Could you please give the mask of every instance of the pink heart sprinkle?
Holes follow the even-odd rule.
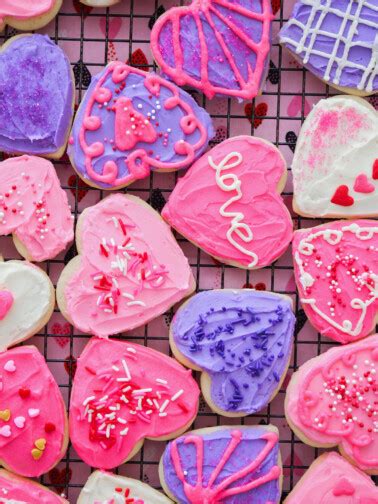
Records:
[[[40,411],[39,409],[30,408],[28,411],[29,416],[32,418],[37,417],[39,415]]]
[[[366,175],[367,174],[361,174],[356,177],[354,185],[354,189],[356,192],[363,193],[370,193],[375,191],[375,186],[371,183],[369,181]]]
[[[15,360],[10,360],[6,362],[4,366],[4,370],[8,372],[12,373],[16,371],[16,367],[14,361]]]
[[[14,418],[14,423],[18,428],[22,429],[24,427],[25,421],[25,417],[21,416]]]
[[[8,313],[11,308],[13,304],[14,300],[13,296],[10,291],[6,290],[1,290],[0,293],[0,320],[3,320]]]
[[[4,437],[10,437],[11,435],[11,429],[9,425],[6,425],[0,428],[0,435]]]

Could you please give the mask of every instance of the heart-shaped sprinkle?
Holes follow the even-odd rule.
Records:
[[[21,387],[18,392],[21,398],[24,399],[28,398],[30,395],[30,389],[26,387]]]
[[[52,423],[48,422],[47,424],[46,422],[44,429],[46,433],[50,433],[55,431],[56,430],[56,426]]]
[[[12,306],[14,301],[13,296],[11,292],[7,290],[0,290],[0,320],[2,320],[5,318]]]
[[[346,496],[350,496],[355,494],[355,488],[347,478],[343,477],[337,482],[335,487],[333,490],[333,495],[337,497],[345,495]]]
[[[28,414],[31,418],[35,418],[36,417],[40,414],[40,410],[35,408],[29,408],[28,410]]]
[[[10,419],[11,415],[11,411],[8,409],[0,411],[0,419],[7,422]]]
[[[14,362],[15,361],[11,359],[6,362],[4,366],[4,370],[10,373],[12,373],[16,371],[16,366]]]
[[[344,185],[340,185],[336,190],[332,198],[331,197],[331,202],[335,204],[335,205],[346,206],[344,207],[352,206],[354,203],[354,199],[349,194],[349,190],[348,186]]]
[[[374,184],[370,183],[366,174],[361,174],[356,177],[354,184],[354,189],[356,192],[363,193],[369,193],[374,192],[375,188]]]
[[[6,437],[10,437],[12,433],[11,429],[9,425],[5,425],[0,428],[0,436]]]
[[[372,174],[372,178],[375,180],[378,180],[378,159],[376,159],[373,164]]]
[[[31,451],[31,453],[32,457],[36,460],[38,460],[42,457],[43,453],[43,451],[42,451],[37,448],[33,448]]]
[[[45,449],[46,443],[46,439],[44,438],[40,438],[35,441],[35,445],[39,450],[43,451]]]
[[[19,416],[14,419],[14,423],[18,428],[22,429],[24,426],[26,420],[25,417],[21,416]]]

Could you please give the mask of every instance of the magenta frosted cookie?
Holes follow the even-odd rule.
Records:
[[[207,428],[193,431],[168,443],[160,461],[159,469],[160,481],[166,493],[174,502],[182,504],[214,503],[235,504],[279,504],[281,494],[282,472],[278,439],[278,430],[273,426],[240,426],[236,425]]]
[[[0,471],[0,500],[1,504],[69,504],[67,500],[40,484],[9,472],[2,469]]]
[[[292,309],[292,301],[288,297],[268,292],[256,291],[247,289],[237,290],[224,289],[201,292],[192,297],[179,308],[171,324],[170,337],[171,348],[176,358],[186,366],[201,371],[201,387],[205,399],[213,411],[224,416],[244,416],[261,410],[271,401],[278,391],[288,368],[292,348],[295,319]]]
[[[378,308],[378,222],[371,220],[358,220],[354,221],[334,221],[313,228],[295,231],[293,242],[294,270],[301,303],[310,321],[319,332],[328,337],[342,343],[349,343],[365,337],[373,331],[377,320]]]
[[[38,29],[48,24],[57,14],[62,4],[62,0],[2,0],[0,6],[0,33],[6,25],[8,25],[20,30],[30,31]]]
[[[111,469],[130,459],[139,451],[145,438],[159,440],[167,440],[183,433],[195,419],[198,409],[199,389],[190,372],[171,358],[150,348],[128,342],[105,339],[92,338],[78,360],[72,391],[70,407],[70,437],[73,445],[79,456],[90,466],[105,469]]]
[[[35,261],[42,261],[53,258],[67,246],[74,239],[73,220],[65,191],[61,187],[53,164],[48,160],[33,156],[23,156],[10,158],[0,163],[0,235],[7,235],[12,233],[15,245],[19,253],[28,260]]]
[[[251,99],[260,94],[269,64],[269,55],[271,43],[271,25],[273,18],[270,0],[194,0],[189,6],[171,8],[156,20],[151,33],[151,48],[155,59],[164,74],[181,86],[186,85],[199,89],[210,99],[219,94],[244,99]]]
[[[74,99],[74,88],[73,75],[69,61],[64,53],[48,36],[39,34],[26,34],[16,36],[10,39],[0,48],[0,92],[2,97],[0,111],[0,151],[11,153],[22,153],[57,158],[64,154],[73,115]]]
[[[169,228],[157,212],[141,199],[130,195],[113,194],[94,206],[86,209],[79,218],[76,233],[76,242],[79,255],[71,260],[62,272],[57,285],[57,301],[63,315],[81,331],[101,336],[107,336],[130,330],[144,324],[162,314],[178,301],[192,293],[195,288],[195,282],[188,261],[173,236]]]
[[[242,268],[251,269],[261,268],[272,263],[286,250],[291,240],[293,227],[290,215],[280,195],[286,183],[286,164],[278,149],[272,144],[262,139],[248,136],[239,136],[227,140],[216,146],[195,162],[184,177],[179,180],[162,212],[162,216],[169,224],[190,241],[221,262]]]
[[[101,72],[93,78],[76,115],[71,134],[68,151],[72,163],[79,176],[89,184],[98,187],[109,189],[124,187],[136,180],[147,177],[151,171],[173,171],[188,167],[199,156],[203,153],[214,133],[210,117],[206,111],[200,107],[190,95],[170,82],[153,73],[148,73],[117,61],[111,63]]]
[[[343,455],[360,468],[372,474],[378,474],[378,458],[377,454],[378,438],[378,431],[376,417],[378,413],[377,402],[378,334],[361,341],[344,346],[335,347],[303,364],[293,376],[287,389],[285,404],[285,412],[288,423],[300,439],[311,446],[328,448],[338,445]]]
[[[329,452],[323,454],[314,461],[284,501],[285,504],[378,504],[378,490],[371,478],[351,464],[344,458],[335,452]]]

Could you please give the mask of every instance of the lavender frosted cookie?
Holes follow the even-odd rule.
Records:
[[[280,31],[279,37],[280,43],[292,52],[295,57],[315,75],[326,83],[344,92],[363,96],[376,93],[378,89],[378,62],[377,58],[378,36],[378,0],[360,0],[356,1],[348,0],[300,0],[295,5],[290,18]]]
[[[224,426],[195,430],[169,443],[166,448],[160,461],[159,469],[160,481],[166,493],[174,502],[182,504],[196,504],[200,503],[215,504],[276,504],[280,502],[282,479],[282,470],[278,439],[278,431],[272,424],[265,427],[247,426]]]
[[[111,63],[93,79],[76,115],[69,144],[68,152],[72,163],[79,176],[89,185],[106,189],[115,189],[127,186],[135,180],[147,177],[151,170],[168,172],[188,167],[199,156],[203,153],[214,133],[210,116],[194,100],[189,94],[153,73],[148,73],[117,61]]]
[[[50,40],[48,36],[37,34],[27,34],[13,37],[2,46],[0,53],[0,151],[11,153],[21,153],[39,155],[54,158],[61,157],[65,149],[73,115],[74,97],[73,75],[68,59],[60,48]]]
[[[260,411],[271,401],[278,391],[288,368],[292,347],[295,319],[290,298],[272,293],[246,289],[238,290],[225,290],[203,291],[191,298],[179,308],[172,322],[170,333],[170,344],[175,357],[186,366],[201,371],[201,388],[205,399],[214,412],[229,417],[240,417]]]

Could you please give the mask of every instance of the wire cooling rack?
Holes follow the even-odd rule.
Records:
[[[195,99],[208,110],[214,121],[216,135],[213,144],[236,134],[252,134],[272,141],[281,151],[290,165],[297,135],[303,120],[313,104],[332,93],[330,89],[297,64],[275,41],[275,36],[292,9],[294,0],[272,0],[272,7],[276,15],[273,27],[274,40],[266,87],[263,95],[248,103],[240,103],[222,98],[209,101],[198,92],[192,92]],[[149,51],[149,33],[155,19],[174,3],[170,0],[125,0],[110,9],[90,9],[73,0],[64,0],[61,11],[54,21],[40,32],[49,34],[52,39],[63,48],[71,61],[75,76],[78,104],[90,80],[90,74],[94,75],[111,59],[119,59],[144,68],[156,69]],[[289,295],[293,298],[297,320],[293,353],[288,376],[276,398],[264,411],[241,420],[245,424],[274,423],[279,429],[284,472],[283,498],[321,451],[302,444],[294,435],[286,424],[283,406],[286,385],[291,374],[303,362],[327,349],[333,343],[323,339],[307,322],[304,312],[299,305],[293,277],[293,268],[290,250],[272,266],[259,271],[247,272],[220,264],[177,235],[179,242],[190,261],[197,283],[197,289],[255,287]],[[80,354],[89,337],[78,332],[64,321],[57,308],[49,324],[31,340],[42,352],[60,387],[68,407],[76,359]],[[41,482],[67,497],[73,504],[91,471],[79,458],[70,445],[67,454],[57,468],[41,478]],[[67,158],[63,158],[55,164],[63,187],[67,192],[76,221],[81,211],[106,196],[106,192],[85,186],[74,173]],[[118,468],[116,472],[139,479],[159,488],[157,466],[165,443],[147,441],[141,451],[129,462]],[[149,179],[137,182],[125,191],[139,196],[160,210],[176,182],[179,174],[151,174]],[[168,327],[173,314],[171,309],[167,314],[136,331],[117,337],[132,340],[168,353]],[[213,414],[202,400],[194,428],[239,423],[240,419],[229,419]],[[41,264],[55,284],[62,268],[76,253],[75,245],[52,261]],[[19,258],[10,238],[0,238],[0,251],[6,259]],[[317,225],[319,221],[303,218],[293,214],[295,228]],[[289,180],[282,196],[291,210],[292,187],[289,167]],[[7,27],[0,39],[0,44],[17,32]]]

